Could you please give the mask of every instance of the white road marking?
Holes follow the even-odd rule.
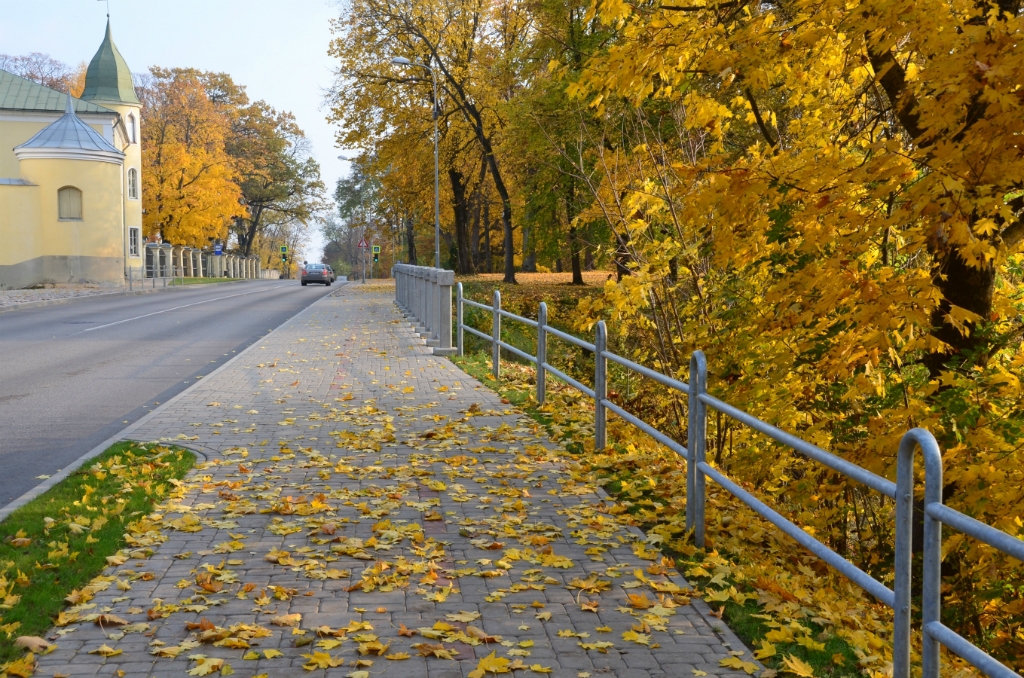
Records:
[[[276,288],[274,287],[267,287],[251,291],[242,293],[224,296],[162,310],[146,314],[83,330],[80,334],[106,328],[135,320],[141,319],[168,312],[225,299],[252,294]]]

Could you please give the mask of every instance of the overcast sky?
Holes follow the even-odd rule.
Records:
[[[113,35],[120,52],[132,70],[139,73],[154,65],[169,67],[188,67],[229,73],[235,82],[246,86],[250,99],[262,99],[278,109],[291,111],[309,138],[325,182],[331,192],[338,177],[347,173],[347,164],[336,157],[346,152],[334,148],[334,130],[325,120],[326,111],[322,108],[323,92],[332,82],[332,60],[328,57],[329,21],[338,11],[333,0],[109,0]],[[70,64],[89,61],[102,41],[106,18],[106,2],[99,0],[0,0],[0,53],[19,55],[39,51]],[[314,231],[307,255],[318,260],[322,241]]]

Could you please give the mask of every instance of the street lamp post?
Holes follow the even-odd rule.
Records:
[[[436,75],[433,69],[423,63],[415,63],[404,57],[394,57],[391,62],[396,65],[413,65],[422,67],[429,71],[432,77],[433,87],[432,115],[434,123],[434,164],[435,220],[435,267],[440,269],[440,247],[439,206],[439,172],[438,149],[438,118],[439,118]]]

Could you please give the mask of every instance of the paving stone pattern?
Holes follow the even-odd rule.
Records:
[[[493,652],[527,667],[506,675],[577,677],[745,676],[718,664],[732,653],[752,662],[749,652],[699,599],[685,605],[686,581],[673,570],[658,572],[639,531],[616,523],[607,496],[573,481],[532,421],[511,411],[498,396],[421,344],[394,306],[389,290],[350,284],[316,303],[125,435],[131,439],[172,441],[200,452],[209,461],[190,476],[191,489],[156,518],[166,521],[192,516],[203,521],[199,532],[164,529],[167,540],[152,547],[152,557],[133,559],[104,573],[132,583],[128,592],[113,586],[97,594],[88,613],[113,613],[132,623],[150,623],[146,633],[129,633],[87,622],[65,626],[56,651],[40,658],[37,675],[182,676],[199,665],[194,655],[223,658],[237,676],[331,675],[410,676],[462,678]],[[249,650],[204,643],[170,659],[154,656],[152,650],[176,646],[202,632],[185,628],[206,619],[218,628],[256,624],[272,633],[248,640]],[[404,661],[358,652],[361,633],[390,646],[384,654],[409,653]],[[195,585],[206,568],[229,573],[224,589],[214,594]],[[399,628],[433,628],[439,621],[449,625],[442,639],[398,635]],[[455,659],[420,656],[415,643],[441,644]],[[328,654],[339,667],[304,671],[314,651]],[[609,582],[606,591],[581,591],[569,584],[588,580]],[[300,613],[298,627],[276,626],[273,618]],[[643,594],[654,607],[632,607],[628,594]],[[366,621],[373,630],[326,633]],[[88,653],[104,644],[122,653],[109,657]],[[467,627],[505,641],[480,642]],[[465,612],[481,615],[468,623],[447,617]],[[624,633],[639,630],[645,645],[622,638]],[[582,645],[610,641],[604,652]],[[282,657],[263,658],[267,649],[278,649]],[[550,674],[534,673],[528,667],[551,668]]]

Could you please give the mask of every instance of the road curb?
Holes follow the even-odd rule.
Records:
[[[204,381],[216,375],[253,350],[261,342],[285,325],[312,309],[324,299],[330,298],[333,294],[326,294],[282,322],[269,333],[260,337],[248,347],[187,388],[108,439],[88,451],[69,465],[12,501],[0,509],[0,524],[15,511],[50,489],[117,442],[131,438],[130,433],[140,427],[187,395]],[[206,453],[195,450],[186,445],[178,445],[205,457]],[[107,295],[95,295],[101,298]]]
[[[99,294],[29,302],[5,306],[0,306],[0,314],[21,310],[44,307],[62,305],[78,302],[122,296],[135,296],[147,294],[167,292],[179,290],[202,289],[224,285],[234,285],[246,282],[265,282],[261,279],[239,279],[224,282],[192,285],[173,286],[129,291],[125,290]]]

